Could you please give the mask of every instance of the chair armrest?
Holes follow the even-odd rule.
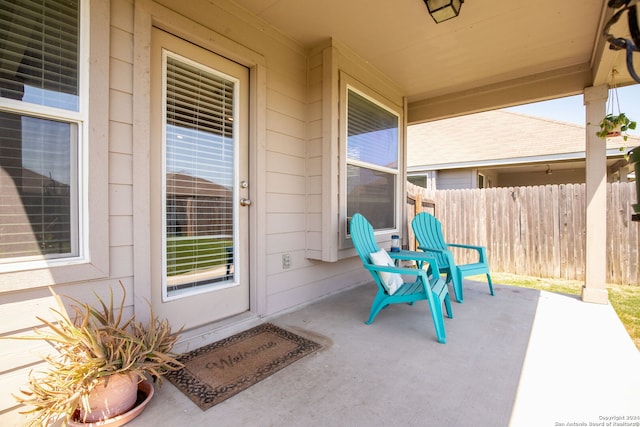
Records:
[[[470,245],[466,244],[458,244],[450,243],[446,246],[464,248],[478,250],[484,248],[483,246]]]
[[[444,249],[440,249],[423,246],[418,246],[418,249],[425,252],[431,252],[435,253],[444,254],[451,251]]]
[[[378,271],[392,273],[396,273],[405,275],[409,275],[418,276],[419,274],[419,270],[414,268],[396,267],[390,266],[386,266],[371,264],[364,264],[364,266],[367,270],[374,271]]]
[[[417,268],[395,267],[383,265],[369,264],[364,264],[364,268],[371,271],[383,271],[389,273],[395,273],[404,274],[410,276],[421,276],[424,274],[426,278],[425,271]],[[431,259],[435,268],[431,268],[433,277],[432,280],[427,280],[430,282],[436,282],[440,277],[440,273],[438,270],[438,265],[437,261],[432,257]],[[431,262],[424,260],[427,262],[431,263]]]
[[[479,262],[482,263],[486,263],[486,247],[482,246],[471,245],[463,244],[447,244],[448,247],[454,247],[466,249],[475,250],[478,252],[479,256]]]
[[[428,254],[424,252],[403,250],[398,252],[388,252],[390,257],[395,260],[417,261],[416,262],[419,268],[419,270],[426,261],[431,267],[431,274],[433,275],[433,279],[437,281],[440,277],[439,271],[439,267],[436,259],[432,257],[428,256]],[[409,270],[415,270],[414,268]]]
[[[430,277],[424,269],[408,268],[401,267],[383,266],[372,264],[364,264],[365,269],[372,271],[380,271],[384,272],[397,273],[405,275],[417,276],[422,278],[422,284],[424,287],[426,293],[441,279],[437,266],[437,262],[433,258],[434,268],[430,268],[433,274]]]

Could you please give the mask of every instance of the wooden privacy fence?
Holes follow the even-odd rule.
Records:
[[[572,184],[482,189],[447,190],[428,190],[408,183],[408,246],[412,247],[413,236],[410,230],[410,222],[416,211],[421,211],[426,202],[429,209],[442,223],[446,241],[486,246],[491,269],[495,271],[543,277],[585,280],[586,215],[585,184]],[[640,223],[631,221],[632,210],[630,206],[635,200],[635,183],[607,183],[607,283],[640,285],[639,239]],[[471,254],[461,252],[453,254],[467,262],[472,262]]]

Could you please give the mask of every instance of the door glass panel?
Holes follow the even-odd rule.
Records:
[[[165,114],[165,190],[164,194],[165,222],[165,275],[168,295],[195,288],[227,286],[235,281],[234,254],[234,234],[236,220],[235,203],[235,145],[234,109],[236,81],[206,67],[167,53],[165,57],[166,77]]]

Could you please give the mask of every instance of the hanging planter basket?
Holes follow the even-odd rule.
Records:
[[[607,113],[599,124],[600,130],[595,134],[599,137],[603,139],[622,136],[625,141],[627,140],[626,131],[636,129],[636,122],[627,117],[625,113],[621,112],[615,77],[618,72],[615,68],[613,68],[611,74],[613,84],[610,90],[610,95],[607,102]]]
[[[603,139],[620,136],[622,136],[626,142],[627,138],[626,131],[636,129],[636,122],[628,118],[623,112],[619,114],[607,114],[602,120],[599,125],[601,129],[595,134]]]

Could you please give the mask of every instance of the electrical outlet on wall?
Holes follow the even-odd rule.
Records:
[[[282,255],[282,267],[283,269],[287,269],[291,267],[291,259],[290,254],[287,253]]]

